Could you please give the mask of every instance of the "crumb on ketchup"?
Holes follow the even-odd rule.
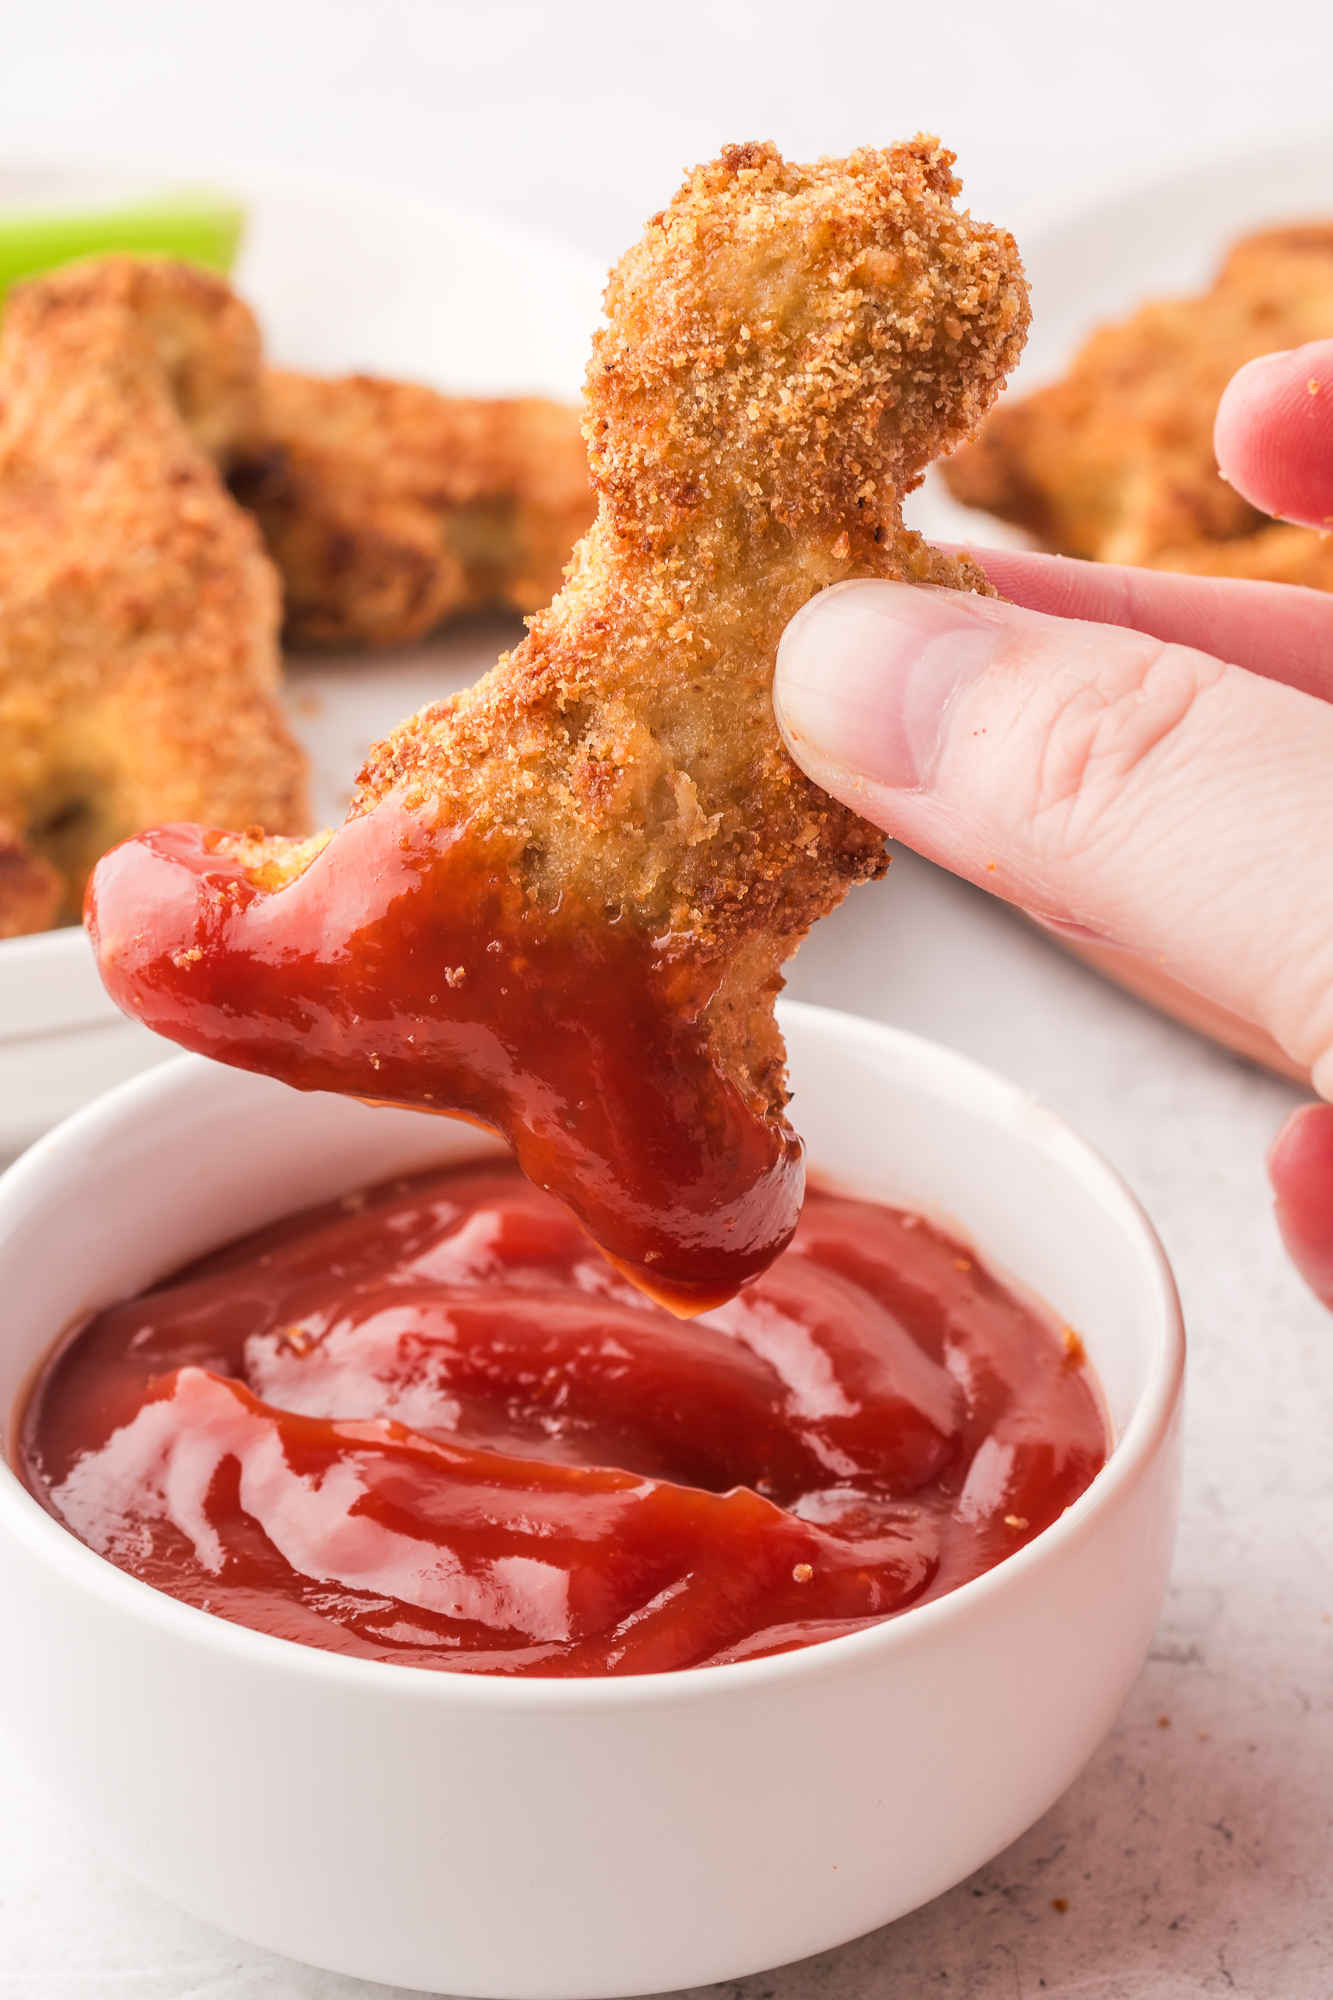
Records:
[[[104,1311],[62,1344],[42,1371],[23,1414],[19,1468],[33,1492],[77,1537],[124,1570],[183,1601],[263,1632],[355,1656],[443,1670],[535,1676],[649,1673],[757,1658],[854,1632],[959,1587],[1033,1540],[1083,1492],[1107,1457],[1107,1425],[1076,1334],[1002,1285],[971,1252],[914,1214],[813,1189],[789,1249],[736,1299],[688,1322],[649,1301],[599,1254],[562,1206],[504,1161],[484,1160],[364,1191],[286,1219],[187,1267],[142,1296]]]

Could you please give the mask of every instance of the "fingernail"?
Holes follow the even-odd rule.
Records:
[[[895,582],[863,578],[820,592],[794,618],[779,643],[773,699],[779,726],[795,760],[823,787],[845,796],[847,776],[894,789],[919,789],[929,784],[945,733],[946,714],[956,693],[992,660],[1007,635],[978,608],[995,601]]]

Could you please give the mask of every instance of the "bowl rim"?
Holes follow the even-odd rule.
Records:
[[[1115,1168],[1038,1098],[970,1058],[915,1034],[839,1010],[789,1000],[780,1004],[779,1017],[912,1064],[931,1093],[1019,1131],[1053,1157],[1121,1225],[1150,1281],[1156,1334],[1144,1386],[1102,1470],[1062,1516],[1022,1549],[945,1595],[857,1632],[761,1659],[619,1677],[514,1677],[456,1672],[343,1655],[257,1631],[185,1603],[125,1572],[80,1541],[40,1504],[19,1478],[7,1447],[0,1459],[0,1535],[16,1534],[71,1587],[101,1600],[105,1608],[150,1626],[167,1642],[202,1647],[254,1671],[306,1679],[351,1697],[475,1711],[507,1706],[526,1714],[604,1706],[610,1711],[669,1708],[717,1699],[735,1699],[812,1677],[839,1677],[920,1648],[981,1612],[997,1594],[1015,1590],[1088,1539],[1100,1517],[1149,1474],[1177,1418],[1183,1391],[1186,1337],[1178,1293],[1165,1252],[1143,1208]],[[0,1234],[12,1206],[55,1171],[47,1155],[55,1142],[77,1150],[152,1110],[156,1099],[175,1097],[222,1066],[186,1054],[130,1078],[69,1116],[0,1175]],[[5,1411],[4,1432],[12,1447],[13,1411]]]

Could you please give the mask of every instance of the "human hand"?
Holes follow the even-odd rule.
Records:
[[[1007,603],[867,579],[817,595],[788,626],[779,654],[773,699],[791,755],[817,782],[911,847],[1075,936],[1120,944],[1266,1032],[1333,1098],[1333,596],[1285,586],[1138,571],[1013,551],[974,551]],[[1260,507],[1313,527],[1333,526],[1333,341],[1252,362],[1229,385],[1219,409],[1215,442],[1226,476]],[[1307,1107],[1284,1127],[1270,1159],[1280,1222],[1293,1258],[1325,1302],[1333,1306],[1333,1108]]]

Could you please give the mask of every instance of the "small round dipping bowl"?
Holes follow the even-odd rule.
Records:
[[[116,1569],[70,1535],[0,1466],[0,1719],[92,1840],[146,1884],[217,1926],[298,1960],[402,1987],[504,2000],[590,2000],[701,1985],[806,1956],[876,1927],[944,1891],[1022,1833],[1075,1777],[1112,1722],[1144,1658],[1168,1578],[1179,1486],[1183,1332],[1172,1276],[1148,1222],[1118,1177],[1050,1112],[979,1066],[917,1038],[818,1008],[784,1007],[798,1126],[814,1169],[845,1190],[922,1209],[1051,1306],[1080,1333],[1103,1389],[1116,1444],[1106,1468],[1054,1526],[997,1568],[948,1596],[867,1631],[753,1663],[622,1679],[496,1680],[344,1658],[257,1633],[177,1602]],[[186,1057],[126,1083],[56,1129],[0,1179],[0,1394],[10,1412],[61,1330],[239,1233],[368,1181],[489,1150],[472,1127],[313,1094]]]

